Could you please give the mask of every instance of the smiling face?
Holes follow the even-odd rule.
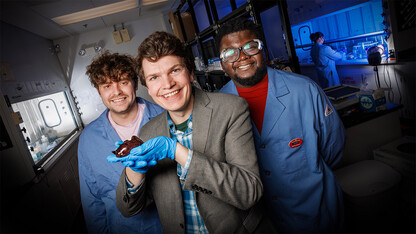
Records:
[[[231,78],[234,82],[237,87],[249,87],[253,86],[261,81],[264,77],[267,71],[264,63],[263,52],[263,51],[255,55],[251,56],[246,55],[244,52],[241,52],[238,60],[232,63],[221,61],[222,68]],[[221,40],[220,47],[220,51],[229,48],[238,48],[253,40],[254,39],[258,39],[254,33],[248,30],[244,30],[228,34],[224,36]]]
[[[188,119],[192,112],[193,106],[193,98],[191,81],[193,81],[193,76],[186,67],[182,58],[174,55],[168,55],[162,57],[156,61],[150,61],[146,59],[142,60],[143,75],[149,94],[156,103],[168,111],[173,121],[178,124]]]
[[[138,87],[131,78],[124,77],[118,81],[112,81],[107,78],[106,82],[98,85],[97,89],[100,96],[104,104],[109,110],[112,117],[116,123],[121,124],[117,121],[121,120],[127,116],[135,116],[137,112],[137,107],[135,99],[136,97],[135,91],[136,91]]]

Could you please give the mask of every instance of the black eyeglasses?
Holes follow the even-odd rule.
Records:
[[[257,39],[253,39],[253,40],[247,43],[241,47],[239,48],[228,48],[221,51],[220,58],[225,62],[232,63],[238,60],[240,56],[241,51],[243,51],[246,55],[251,56],[253,56],[257,54],[261,51],[263,47],[263,43],[261,40]]]

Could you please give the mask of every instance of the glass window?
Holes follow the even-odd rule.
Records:
[[[74,116],[73,112],[70,106],[66,95],[64,91],[52,94],[12,104],[12,107],[15,112],[19,112],[23,121],[19,126],[22,130],[24,128],[23,134],[32,157],[35,164],[46,157],[45,156],[50,152],[71,134],[74,130],[78,128]]]
[[[194,8],[197,24],[200,32],[201,31],[202,31],[210,26],[209,20],[205,6],[204,1],[202,0],[199,1],[194,4]]]
[[[221,19],[227,15],[232,12],[232,8],[229,0],[214,0],[219,20],[220,19]],[[236,6],[238,8],[248,2],[245,0],[235,0]]]
[[[228,14],[232,12],[232,10],[231,6],[230,1],[218,0],[214,0],[219,20],[220,19],[221,19]]]
[[[263,25],[263,30],[265,37],[269,58],[271,60],[287,60],[288,58],[287,50],[285,46],[283,31],[281,26],[281,20],[278,6],[277,5],[273,7],[260,13],[261,21]]]
[[[236,0],[235,3],[236,1],[237,8],[238,8],[248,2],[246,1],[248,0]]]

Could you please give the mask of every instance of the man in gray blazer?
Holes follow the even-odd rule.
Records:
[[[114,154],[108,157],[109,162],[122,162],[126,167],[121,176],[116,193],[118,208],[124,216],[132,216],[142,211],[149,204],[156,203],[164,233],[195,233],[274,232],[273,226],[263,214],[263,209],[259,202],[263,189],[259,174],[247,103],[242,98],[226,94],[206,93],[199,89],[192,87],[194,63],[193,58],[189,56],[185,47],[177,37],[165,32],[155,32],[143,41],[139,48],[139,54],[136,60],[141,83],[148,89],[149,94],[157,104],[167,110],[142,127],[139,136],[146,143],[131,150],[129,155],[118,159]]]

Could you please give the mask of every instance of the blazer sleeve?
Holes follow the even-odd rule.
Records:
[[[260,200],[263,188],[260,180],[256,154],[252,132],[251,121],[247,104],[245,100],[236,96],[229,97],[227,93],[218,103],[219,104],[211,108],[213,112],[209,127],[209,133],[205,152],[198,152],[195,148],[184,185],[184,189],[205,193],[233,206],[246,211]]]
[[[141,212],[145,208],[146,204],[146,198],[145,194],[146,180],[144,180],[137,192],[133,194],[129,194],[126,181],[126,169],[124,169],[120,177],[119,183],[116,190],[116,203],[118,208],[124,217],[128,217],[133,216]]]

